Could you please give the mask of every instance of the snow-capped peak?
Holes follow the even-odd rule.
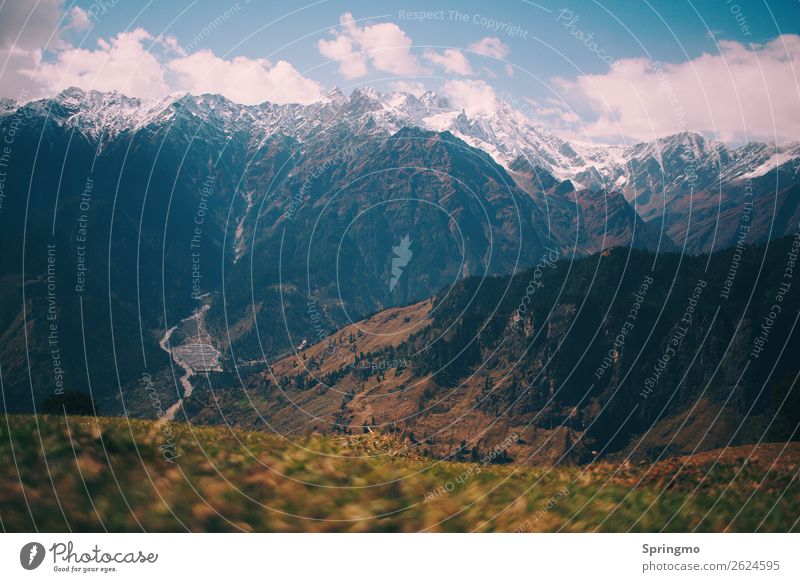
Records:
[[[635,198],[643,178],[636,173],[660,174],[662,181],[685,181],[687,167],[725,181],[756,177],[784,164],[797,161],[800,156],[800,142],[780,147],[752,144],[735,149],[692,132],[683,132],[652,141],[626,146],[612,146],[566,140],[536,123],[509,103],[498,98],[493,109],[471,114],[453,106],[447,98],[430,90],[419,97],[407,92],[382,93],[370,87],[359,87],[346,97],[338,87],[332,90],[319,102],[306,105],[265,103],[258,105],[240,105],[218,95],[172,95],[159,99],[131,98],[115,92],[83,91],[74,87],[63,91],[51,100],[34,101],[21,106],[41,109],[51,116],[62,116],[64,123],[89,136],[108,137],[150,126],[164,126],[182,115],[216,125],[226,134],[236,131],[247,131],[258,141],[280,132],[303,141],[316,132],[347,124],[354,131],[378,131],[391,134],[406,126],[435,131],[447,131],[471,145],[487,152],[499,163],[509,168],[519,160],[524,160],[527,167],[546,171],[559,180],[570,180],[579,186],[605,189],[621,188],[629,199]],[[21,105],[5,100],[0,108],[0,115],[12,112]]]

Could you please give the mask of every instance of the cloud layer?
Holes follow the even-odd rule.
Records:
[[[800,135],[800,36],[786,34],[760,45],[720,40],[719,52],[676,63],[661,63],[642,58],[620,59],[606,73],[577,75],[574,79],[552,78],[552,96],[518,96],[517,101],[530,103],[526,114],[566,135],[606,141],[648,140],[686,130],[697,131],[727,142],[797,140]],[[224,58],[206,49],[188,53],[173,36],[158,37],[139,27],[95,42],[91,47],[73,45],[93,24],[86,11],[78,7],[65,8],[65,0],[41,0],[37,2],[6,2],[0,9],[0,95],[20,99],[47,96],[74,85],[85,90],[117,91],[137,97],[158,97],[175,92],[218,93],[240,103],[310,103],[324,98],[324,89],[318,81],[305,76],[287,61],[239,56]],[[441,84],[440,93],[472,115],[494,110],[498,92],[507,93],[499,81],[485,82],[497,78],[493,68],[515,83],[524,83],[523,75],[507,61],[511,48],[495,36],[485,36],[463,48],[415,48],[406,31],[392,22],[359,22],[348,12],[341,14],[338,25],[315,45],[321,56],[332,61],[339,74],[349,80],[377,75],[399,77],[389,82],[390,88],[421,95],[427,88]],[[424,81],[423,76],[444,72],[449,80]]]
[[[290,102],[309,103],[322,99],[323,91],[319,83],[304,76],[285,60],[273,62],[266,59],[238,56],[228,60],[205,50],[187,54],[173,36],[157,37],[142,28],[120,33],[108,39],[99,39],[94,47],[75,47],[64,39],[88,29],[92,25],[88,15],[82,8],[74,7],[64,14],[62,0],[44,0],[35,6],[12,2],[8,10],[4,5],[0,22],[0,64],[4,64],[2,89],[3,95],[19,99],[51,95],[72,86],[87,90],[118,91],[130,96],[152,98],[180,92],[203,93],[218,93],[240,103],[253,104],[269,101],[281,104]],[[45,46],[51,54],[43,58]]]
[[[444,83],[441,90],[443,95],[446,96],[455,107],[462,109],[469,115],[475,115],[492,113],[496,109],[497,103],[497,97],[493,88],[482,80],[451,80]]]
[[[66,46],[60,35],[65,30],[79,31],[88,19],[85,12],[77,8],[65,15],[62,9],[63,0],[42,0],[34,4],[23,2],[3,2],[0,11],[0,85],[1,95],[19,99],[27,98],[37,93],[36,85],[23,70],[35,67],[41,60],[43,51],[47,47],[55,49]]]
[[[243,104],[255,104],[267,101],[278,103],[310,103],[322,98],[322,87],[315,81],[304,77],[289,63],[283,60],[273,63],[266,59],[253,59],[241,56],[228,60],[221,58],[206,49],[186,55],[172,37],[157,38],[141,28],[129,32],[121,33],[109,40],[99,40],[97,49],[70,48],[60,51],[55,60],[41,64],[38,70],[26,71],[52,93],[71,86],[102,91],[116,90],[131,96],[144,97],[159,97],[171,92],[218,93]]]
[[[625,137],[645,140],[686,130],[702,132],[726,141],[765,140],[796,140],[800,135],[800,35],[783,35],[763,45],[747,45],[730,41],[719,41],[719,54],[701,56],[682,63],[662,63],[641,59],[620,59],[618,66],[604,74],[582,75],[572,81],[557,79],[554,84],[564,93],[566,99],[584,119],[590,119],[579,130],[585,135],[600,139]]]
[[[430,62],[443,68],[446,73],[464,76],[475,75],[468,60],[462,52],[456,49],[446,49],[441,53],[431,50],[424,52],[424,58]]]
[[[469,45],[468,49],[485,56],[500,59],[504,59],[510,52],[510,48],[497,37],[485,37]]]
[[[100,40],[97,49],[68,48],[59,52],[55,60],[41,63],[38,69],[32,69],[24,71],[33,79],[42,84],[47,93],[54,93],[62,89],[73,86],[88,90],[92,89],[103,91],[117,90],[130,96],[147,97],[155,97],[163,95],[169,90],[165,81],[163,64],[145,47],[144,42],[152,45],[155,39],[143,29],[137,29],[130,32],[120,34],[108,41]]]
[[[273,63],[265,59],[253,59],[238,57],[228,60],[217,57],[210,51],[200,51],[188,56],[170,61],[167,66],[176,76],[174,84],[182,90],[193,93],[219,93],[237,102],[247,104],[255,104],[267,101],[278,103],[311,103],[322,98],[322,88],[317,82],[302,76],[291,64],[284,60]]]
[[[412,41],[400,27],[393,23],[378,23],[360,27],[349,12],[340,16],[340,27],[333,32],[334,38],[330,40],[320,40],[317,45],[320,52],[326,58],[337,61],[339,72],[348,80],[368,75],[370,65],[377,71],[400,75],[412,75],[424,72],[417,59],[411,52]]]

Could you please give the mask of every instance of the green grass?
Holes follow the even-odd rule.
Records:
[[[604,463],[586,467],[543,467],[485,466],[424,459],[385,434],[350,437],[304,437],[294,445],[275,435],[177,424],[159,425],[152,422],[115,418],[7,416],[0,427],[0,518],[5,531],[347,531],[629,531],[723,531],[789,531],[800,513],[796,456],[743,464],[742,456],[728,455],[712,469],[713,460],[694,464],[679,472],[682,461],[674,460],[654,466],[622,466]],[[165,460],[162,446],[174,443],[175,462]],[[451,490],[436,496],[430,493],[443,487]]]

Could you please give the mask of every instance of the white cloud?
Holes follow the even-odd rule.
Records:
[[[77,32],[81,32],[90,28],[91,22],[88,13],[83,9],[75,5],[70,11],[68,15],[68,21],[63,30],[73,30]]]
[[[144,41],[154,41],[153,36],[143,29],[139,28],[129,32],[122,32],[108,41],[99,38],[97,49],[69,48],[59,51],[54,61],[42,62],[38,70],[29,70],[24,72],[40,81],[51,93],[73,86],[88,90],[110,91],[116,90],[127,95],[141,97],[155,97],[164,95],[169,89],[165,81],[163,65],[156,56],[145,48]]]
[[[364,54],[359,52],[355,52],[351,39],[347,36],[341,35],[330,41],[324,40],[320,40],[318,43],[319,52],[324,56],[332,60],[338,60],[339,71],[346,79],[352,79],[364,76],[368,71],[367,62]]]
[[[473,75],[474,73],[468,60],[462,52],[456,49],[447,49],[440,53],[430,50],[425,52],[423,56],[427,60],[432,63],[440,66],[448,73],[466,76]]]
[[[553,98],[547,97],[544,104],[529,98],[524,98],[522,102],[523,111],[529,118],[549,124],[552,128],[573,128],[582,121],[579,116],[562,102]]]
[[[508,64],[504,65],[504,69],[506,73],[509,78],[514,78],[515,72],[515,71],[512,65]]]
[[[406,93],[410,93],[416,97],[422,96],[427,90],[422,82],[417,82],[399,81],[389,82],[389,87],[391,91]]]
[[[63,12],[62,8],[63,0],[42,0],[36,3],[19,1],[5,2],[0,3],[0,96],[9,97],[13,99],[25,99],[41,93],[41,88],[35,80],[20,71],[36,67],[41,58],[44,46],[57,47],[62,44],[58,31]]]
[[[563,89],[565,98],[589,120],[580,130],[590,137],[618,139],[622,137],[650,139],[684,130],[698,131],[725,141],[762,140],[794,140],[800,136],[800,90],[797,76],[800,71],[800,35],[783,35],[765,44],[746,45],[731,41],[719,41],[720,54],[706,54],[682,63],[654,63],[644,59],[629,59],[618,61],[620,65],[603,74],[582,75],[572,82],[556,78],[555,83]]]
[[[185,56],[188,54],[187,52],[174,36],[167,36],[165,37],[160,37],[159,41],[162,47],[168,52],[170,52],[176,55]]]
[[[495,92],[488,84],[483,81],[477,80],[451,80],[444,83],[441,90],[442,94],[447,97],[454,106],[463,110],[470,115],[493,112],[496,108],[497,104],[497,100]]]
[[[229,61],[216,56],[210,51],[204,50],[169,62],[168,69],[176,75],[175,88],[193,93],[219,93],[234,101],[245,104],[256,104],[268,101],[280,104],[294,102],[307,104],[322,99],[322,89],[318,83],[304,77],[287,61],[281,60],[274,64],[265,59],[251,59],[244,57],[236,57]]]
[[[5,50],[13,47],[24,50],[36,49],[40,51],[57,29],[62,15],[62,8],[63,0],[43,0],[35,3],[22,1],[4,2],[0,5],[0,49]]]
[[[399,26],[393,23],[380,23],[359,27],[350,13],[343,13],[340,18],[341,27],[335,32],[333,40],[320,40],[317,46],[323,57],[338,61],[339,72],[349,80],[366,75],[368,71],[368,63],[379,71],[402,75],[416,74],[422,72],[421,68],[416,58],[411,52],[412,41]]]
[[[485,37],[467,46],[469,49],[482,55],[499,59],[504,59],[510,52],[510,48],[497,37]]]
[[[87,90],[110,91],[115,90],[130,96],[158,98],[173,92],[218,93],[240,103],[253,104],[269,101],[281,104],[290,102],[309,103],[322,98],[322,89],[317,82],[302,76],[291,64],[283,60],[273,63],[266,59],[241,57],[225,60],[206,50],[187,55],[173,37],[155,37],[142,28],[127,32],[123,32],[108,40],[98,39],[96,49],[74,48],[70,47],[57,51],[54,59],[43,61],[38,69],[28,68],[22,72],[42,84],[46,93],[52,94],[72,86]]]
[[[0,51],[0,96],[23,101],[38,96],[42,90],[36,81],[20,71],[36,66],[42,54],[38,51],[29,51],[21,49],[9,49]]]

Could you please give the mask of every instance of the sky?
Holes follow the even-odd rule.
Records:
[[[491,2],[357,1],[320,0],[311,2],[239,0],[150,2],[129,0],[0,0],[0,96],[22,101],[53,95],[71,86],[151,99],[179,93],[218,93],[240,103],[309,103],[322,99],[335,86],[347,93],[365,84],[383,91],[404,90],[418,95],[430,89],[442,94],[470,114],[490,113],[501,98],[545,126],[572,139],[607,142],[647,140],[689,129],[732,144],[755,140],[782,143],[800,139],[800,1],[713,0],[694,1],[495,0]]]

